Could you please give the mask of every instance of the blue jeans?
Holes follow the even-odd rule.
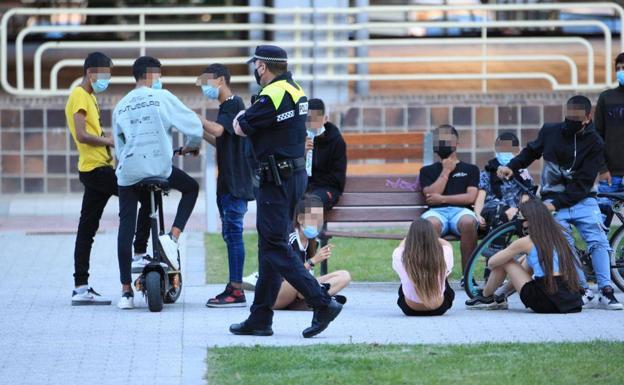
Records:
[[[243,240],[243,220],[244,216],[247,211],[247,201],[235,197],[230,194],[225,194],[221,195],[217,195],[217,203],[222,223],[222,236],[227,246],[229,266],[229,281],[235,283],[242,283],[242,279],[245,255],[245,250]]]
[[[565,235],[572,247],[575,243],[572,234],[572,225],[576,227],[583,239],[587,244],[588,250],[592,258],[592,263],[600,289],[606,286],[611,286],[610,273],[610,255],[611,249],[606,235],[603,230],[601,213],[596,198],[588,197],[569,208],[560,209],[555,215],[556,220],[566,229]],[[584,289],[588,287],[584,274],[579,271],[581,284]]]

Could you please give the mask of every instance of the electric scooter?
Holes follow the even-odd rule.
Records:
[[[159,241],[159,236],[165,234],[162,195],[168,195],[169,189],[168,181],[166,178],[154,177],[143,179],[139,184],[140,188],[149,191],[150,197],[150,216],[152,247],[153,256],[151,262],[144,267],[139,277],[135,280],[134,285],[137,290],[142,292],[147,301],[148,307],[151,312],[160,312],[163,307],[163,303],[168,304],[175,303],[180,296],[182,289],[182,277],[179,251],[177,257],[180,270],[175,270],[163,260],[164,252]]]

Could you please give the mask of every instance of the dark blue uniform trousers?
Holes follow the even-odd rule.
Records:
[[[305,170],[298,170],[290,178],[282,180],[282,186],[277,186],[271,182],[265,182],[260,186],[257,197],[257,229],[259,237],[258,245],[259,275],[255,290],[255,295],[249,318],[246,323],[253,327],[266,327],[272,325],[273,309],[283,278],[305,297],[307,304],[314,308],[327,305],[330,301],[330,297],[317,281],[306,269],[288,242],[288,234],[293,231],[293,217],[295,204],[303,197],[307,183],[307,175]]]

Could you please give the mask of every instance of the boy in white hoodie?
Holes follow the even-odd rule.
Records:
[[[198,195],[199,185],[195,180],[183,171],[172,166],[173,148],[171,135],[173,126],[183,133],[186,139],[184,153],[200,149],[203,131],[202,124],[198,116],[169,91],[163,90],[160,78],[160,62],[155,58],[144,56],[137,59],[133,65],[133,74],[136,80],[136,87],[120,100],[113,113],[113,133],[118,164],[116,172],[119,188],[120,222],[118,236],[118,255],[122,293],[118,308],[130,309],[134,307],[131,283],[132,241],[136,224],[137,203],[146,197],[146,193],[135,187],[142,180],[149,177],[157,177],[168,178],[170,188],[181,191],[182,195],[170,233],[158,237],[165,254],[163,259],[174,269],[179,269],[177,257],[177,241],[191,214]]]

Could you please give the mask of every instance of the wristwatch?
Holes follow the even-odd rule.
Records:
[[[311,268],[315,267],[315,264],[313,263],[311,258],[310,258],[306,260],[306,263],[308,263],[310,267],[313,267]]]

